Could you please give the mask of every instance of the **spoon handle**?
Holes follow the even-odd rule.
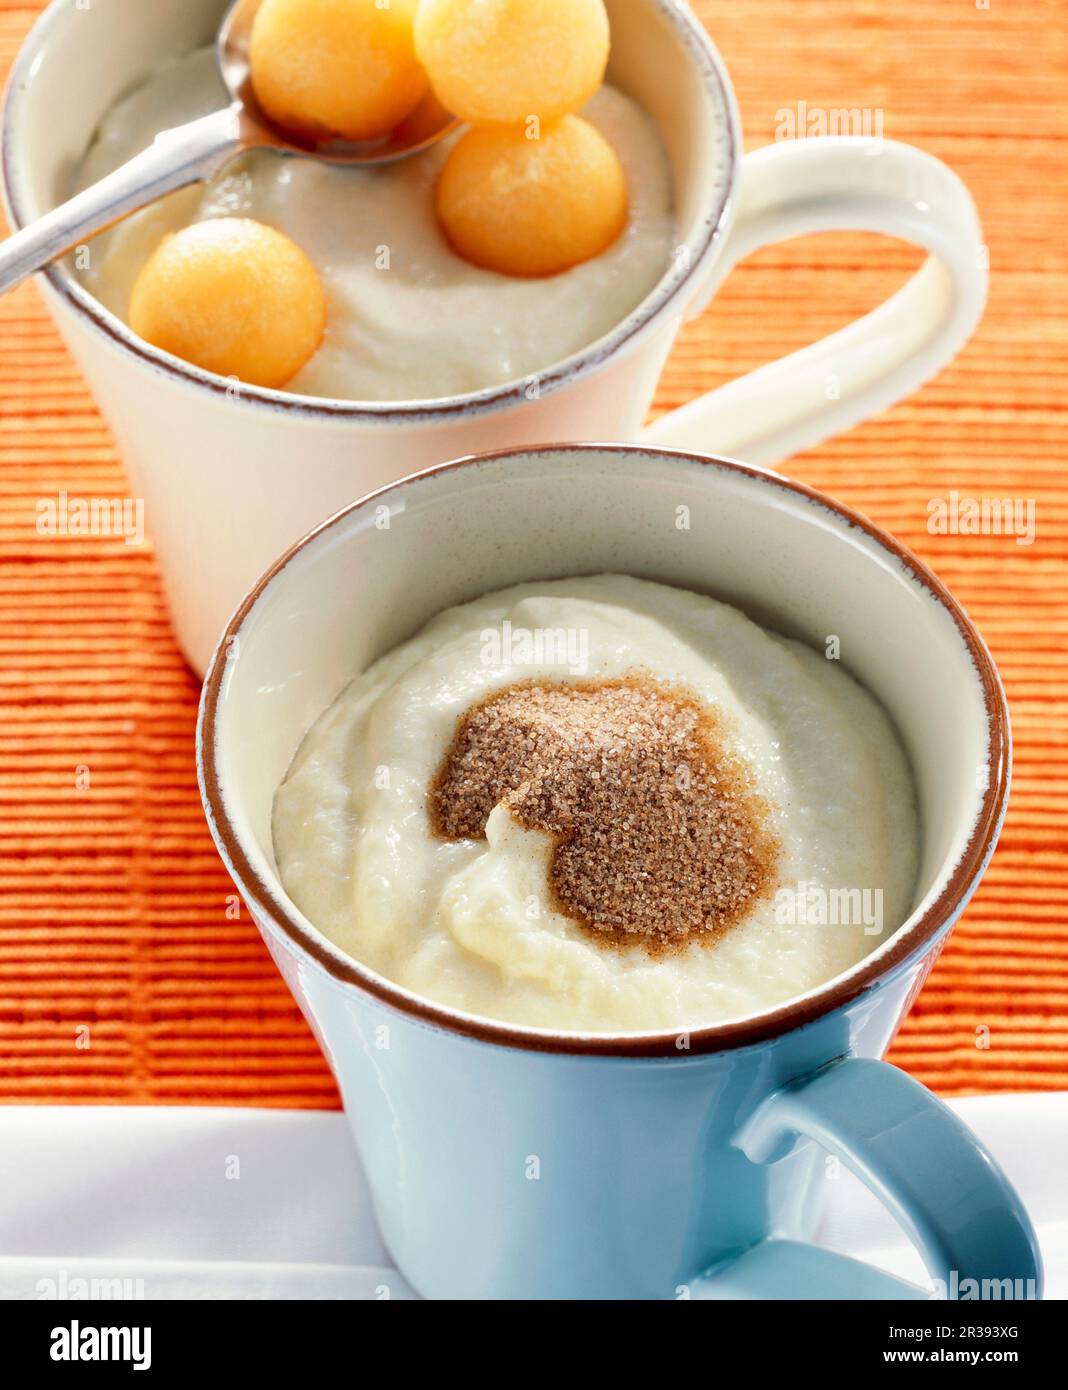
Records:
[[[180,188],[212,178],[232,156],[245,147],[241,132],[240,106],[233,106],[160,134],[148,148],[110,174],[0,243],[0,293],[131,213]]]

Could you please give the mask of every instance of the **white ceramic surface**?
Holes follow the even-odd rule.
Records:
[[[688,7],[673,0],[608,0],[613,29],[612,81],[639,99],[656,119],[667,144],[676,186],[679,249],[661,285],[614,333],[533,381],[446,401],[379,405],[313,400],[229,384],[147,347],[85,294],[61,265],[48,273],[45,295],[115,434],[136,494],[143,498],[179,640],[193,667],[203,671],[218,632],[240,596],[273,557],[315,523],[373,487],[463,453],[556,440],[632,440],[640,434],[665,358],[684,319],[701,311],[733,264],[761,245],[805,232],[853,227],[897,235],[927,248],[932,257],[908,285],[877,311],[820,344],[733,383],[654,425],[649,440],[769,462],[864,419],[917,387],[959,352],[981,314],[987,285],[981,231],[970,197],[956,176],[937,160],[899,143],[850,138],[788,142],[742,157],[742,138],[734,97],[722,62]],[[223,8],[222,0],[146,6],[142,0],[54,0],[28,39],[12,76],[4,118],[5,197],[18,226],[61,202],[94,127],[113,102],[162,59],[209,40]]]
[[[412,1296],[383,1245],[372,1214],[367,1186],[344,1116],[336,1113],[191,1107],[29,1106],[0,1108],[0,1299],[36,1300],[53,1293],[79,1303],[93,1280],[130,1280],[125,1289],[136,1299],[394,1299]],[[1036,1220],[1046,1268],[1048,1299],[1068,1299],[1068,1190],[1062,1178],[1068,1159],[1068,1093],[986,1096],[950,1101],[953,1111],[981,1137],[1015,1184]],[[824,1173],[828,1210],[817,1237],[820,1244],[922,1283],[923,1266],[894,1221],[849,1172]],[[242,1158],[240,1182],[219,1179],[234,1154]]]

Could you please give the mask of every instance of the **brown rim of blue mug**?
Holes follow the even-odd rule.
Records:
[[[430,468],[371,492],[330,517],[291,548],[260,579],[230,619],[205,680],[198,721],[197,740],[201,793],[218,846],[240,889],[252,906],[334,978],[357,987],[395,1008],[426,1023],[496,1045],[576,1055],[657,1056],[698,1054],[750,1045],[792,1031],[846,1005],[875,986],[911,957],[924,951],[951,924],[994,849],[1007,803],[1011,739],[1008,711],[999,676],[983,640],[958,601],[925,564],[862,514],[802,483],[733,460],[631,444],[540,444],[469,456]],[[951,616],[971,657],[983,691],[988,727],[988,774],[981,807],[963,853],[942,890],[917,921],[874,960],[863,961],[843,978],[759,1015],[685,1032],[687,1049],[680,1054],[677,1043],[682,1030],[656,1034],[569,1034],[535,1030],[462,1015],[402,990],[350,958],[336,956],[292,914],[288,912],[248,858],[226,812],[216,758],[216,720],[232,640],[268,585],[314,540],[394,489],[416,481],[494,461],[580,451],[677,458],[697,465],[723,468],[783,489],[820,506],[864,532],[899,561]]]

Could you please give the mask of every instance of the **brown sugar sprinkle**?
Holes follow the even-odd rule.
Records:
[[[549,883],[557,908],[605,945],[636,946],[655,952],[717,941],[771,888],[779,845],[766,826],[768,807],[754,791],[748,767],[726,749],[717,719],[693,692],[642,675],[588,682],[523,682],[500,691],[464,713],[428,795],[433,833],[444,840],[482,839],[491,810],[502,802],[520,825],[556,836]]]

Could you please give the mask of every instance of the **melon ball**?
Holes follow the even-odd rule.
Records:
[[[139,273],[132,291],[129,309],[130,328],[149,343],[206,370],[262,387],[281,388],[305,365],[319,347],[326,325],[326,299],[318,273],[304,252],[281,232],[249,219],[227,218],[196,223],[164,239]]]
[[[543,127],[539,138],[530,139],[523,127],[479,127],[466,132],[452,150],[437,183],[436,206],[442,229],[457,252],[475,265],[517,277],[551,276],[600,254],[618,238],[628,219],[627,181],[617,153],[599,131],[581,117],[566,116]]]
[[[261,108],[274,123],[301,138],[313,140],[340,138],[356,143],[387,135],[418,105],[428,90],[428,81],[414,54],[413,26],[418,0],[390,0],[384,7],[374,0],[265,0],[256,14],[251,35],[250,63],[253,88]]]
[[[467,122],[515,124],[535,115],[545,120],[576,111],[602,86],[609,52],[609,23],[603,0],[422,0],[415,23],[416,51],[442,104]]]

